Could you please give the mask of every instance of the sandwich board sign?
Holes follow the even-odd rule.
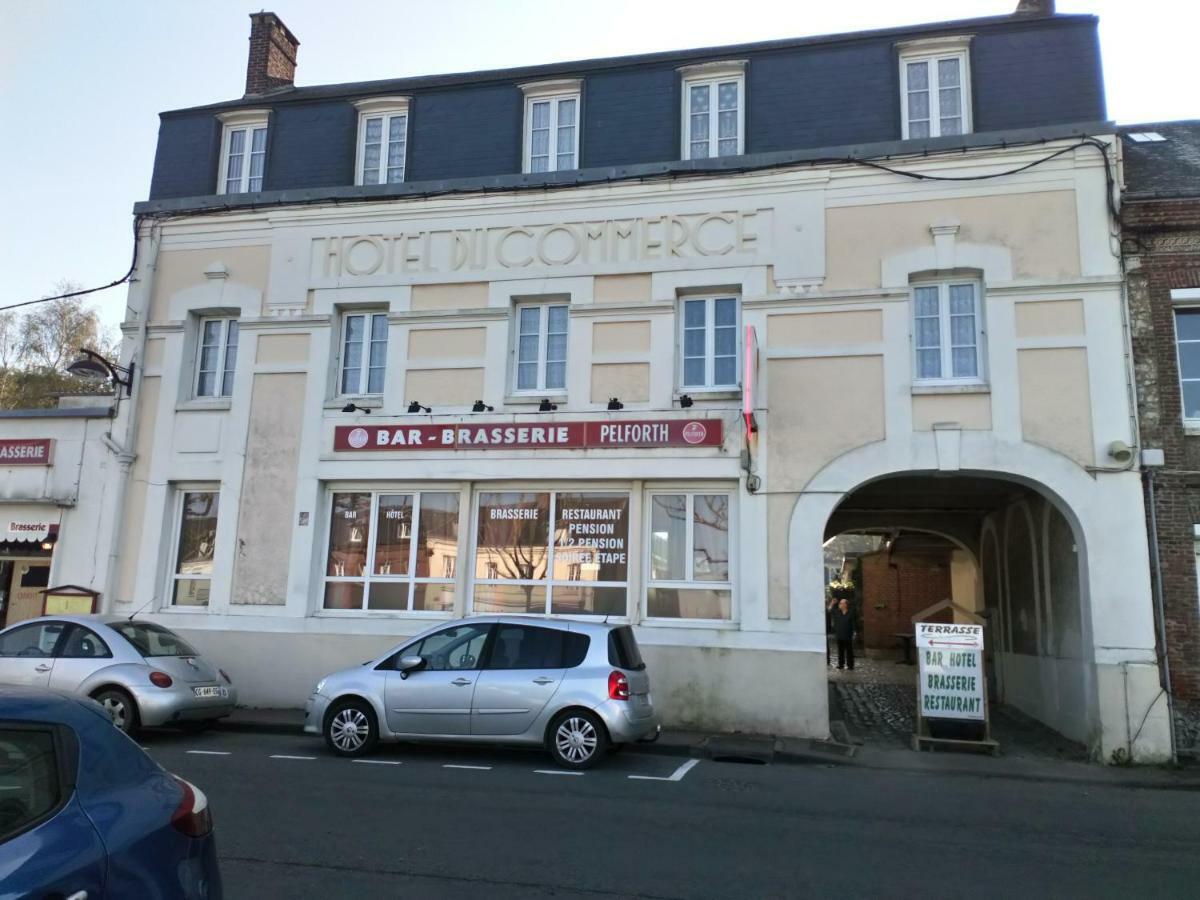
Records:
[[[914,641],[919,661],[916,730],[912,741],[913,749],[919,750],[941,744],[985,749],[995,754],[999,746],[990,736],[986,679],[983,656],[985,643],[984,620],[975,613],[947,599],[913,615]],[[956,612],[956,623],[924,621],[947,608]]]

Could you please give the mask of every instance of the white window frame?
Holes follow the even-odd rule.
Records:
[[[516,302],[513,307],[511,352],[512,366],[511,385],[513,394],[525,396],[529,395],[562,396],[566,394],[570,355],[570,305],[568,297]],[[562,387],[546,388],[549,311],[553,307],[563,307],[566,312],[567,329],[566,333],[566,357],[564,361],[564,383]],[[537,365],[537,386],[533,388],[519,388],[521,321],[521,311],[528,308],[540,308],[539,319]]]
[[[914,386],[928,386],[977,385],[986,384],[986,334],[982,280],[976,278],[968,277],[919,281],[910,283],[910,311],[909,315],[911,368]],[[972,285],[974,299],[976,368],[978,372],[973,376],[961,376],[945,375],[933,378],[921,378],[919,373],[916,320],[917,316],[916,293],[917,288],[938,287],[939,349],[942,373],[953,372],[953,353],[950,306],[950,287]]]
[[[686,160],[694,159],[691,152],[690,111],[691,88],[707,85],[710,95],[709,114],[708,156],[695,158],[711,159],[718,158],[719,139],[718,135],[719,117],[717,84],[736,82],[738,89],[737,156],[745,153],[745,114],[746,102],[745,61],[725,61],[685,67],[679,70],[683,76],[681,96],[681,159]]]
[[[240,346],[240,329],[237,317],[221,316],[205,316],[200,318],[197,336],[195,370],[193,382],[193,397],[200,399],[209,399],[218,400],[232,397],[234,382],[236,378],[236,370],[228,372],[229,380],[226,384],[226,371],[225,364],[229,347],[229,337],[231,328],[235,328],[238,334],[238,342]],[[211,322],[221,322],[216,371],[215,392],[210,394],[202,394],[200,390],[200,380],[202,372],[205,326]],[[235,345],[235,368],[237,347]]]
[[[355,105],[359,112],[359,117],[356,144],[355,184],[361,186],[365,184],[365,155],[367,119],[383,118],[381,138],[380,181],[373,183],[377,185],[402,183],[407,180],[408,146],[410,130],[410,102],[408,97],[385,97],[359,101]],[[405,150],[401,165],[402,177],[400,182],[388,182],[387,177],[389,167],[387,163],[391,140],[390,135],[391,119],[401,116],[405,119],[403,139]]]
[[[737,489],[728,485],[708,486],[691,484],[677,487],[658,485],[645,490],[642,506],[643,573],[640,602],[642,624],[666,626],[715,626],[736,627],[740,616],[737,565],[738,551],[737,540],[738,524]],[[725,495],[729,505],[729,578],[727,582],[694,580],[694,498],[698,495]],[[652,533],[653,497],[686,495],[685,564],[685,580],[654,580],[653,575],[653,538]],[[649,592],[652,587],[672,588],[682,590],[709,589],[728,590],[730,594],[730,617],[726,619],[709,619],[654,617],[649,615]]]
[[[214,536],[213,573],[207,576],[189,575],[178,573],[183,514],[187,495],[195,493],[212,493],[217,495],[217,533],[219,533],[221,512],[221,490],[219,484],[188,483],[177,483],[173,485],[171,539],[166,591],[162,608],[174,611],[207,611],[213,609],[213,584],[217,576],[216,540]],[[182,605],[176,604],[176,588],[180,581],[209,581],[209,601],[204,606]]]
[[[973,132],[969,37],[951,37],[899,43],[899,74],[902,139],[910,139],[910,119],[908,107],[908,64],[927,62],[928,81],[930,138],[941,136],[941,122],[939,88],[937,80],[937,61],[948,59],[958,59],[960,66],[960,115],[962,123],[961,134],[965,135]]]
[[[269,110],[242,110],[219,117],[224,124],[217,182],[217,195],[252,193],[249,187],[252,149],[254,132],[261,129],[264,133],[263,168],[261,177],[264,183],[254,194],[264,189],[267,170],[267,154],[269,147]],[[227,184],[228,179],[227,174],[233,133],[241,131],[245,133],[242,168],[237,191],[229,191]]]
[[[532,172],[532,113],[534,103],[550,102],[550,118],[549,123],[550,139],[547,172],[576,170],[581,167],[580,155],[582,123],[581,79],[560,79],[555,81],[537,82],[520,85],[525,95],[523,132],[523,152],[522,171],[526,174],[545,174]],[[574,164],[570,169],[559,169],[558,164],[557,140],[559,127],[559,111],[561,102],[575,100],[574,138],[572,151]]]
[[[509,484],[501,482],[494,484],[477,484],[471,494],[471,530],[468,541],[469,577],[467,581],[466,615],[475,615],[475,590],[477,585],[526,586],[543,587],[546,593],[544,611],[517,614],[532,616],[554,616],[593,621],[603,617],[609,621],[628,622],[636,576],[632,551],[635,529],[634,518],[638,513],[635,494],[629,487],[590,483],[582,485],[548,485]],[[575,581],[553,578],[556,547],[557,496],[563,494],[581,493],[622,495],[628,499],[627,514],[629,519],[626,543],[626,581]],[[540,580],[479,577],[476,573],[478,549],[479,510],[482,495],[491,493],[546,493],[550,495],[546,577]],[[625,611],[620,614],[586,613],[551,613],[554,586],[622,587],[626,590]],[[498,615],[495,613],[477,613],[481,615]]]
[[[386,389],[386,384],[388,357],[388,345],[390,341],[390,325],[387,311],[378,309],[350,309],[341,311],[338,349],[336,356],[335,397],[382,397]],[[352,391],[344,389],[343,379],[347,347],[348,327],[349,318],[356,316],[364,317],[365,323],[362,363],[359,370],[357,390]],[[374,392],[368,391],[371,365],[371,337],[374,321],[376,316],[382,316],[385,321],[385,332],[383,365],[385,385],[378,391]]]
[[[1180,352],[1181,343],[1200,344],[1200,340],[1181,340],[1178,327],[1178,314],[1183,313],[1189,313],[1200,316],[1200,304],[1186,302],[1182,303],[1178,302],[1179,296],[1184,291],[1172,290],[1172,321],[1178,382],[1180,393],[1180,400],[1181,418],[1185,426],[1192,428],[1200,428],[1200,417],[1188,418],[1187,413],[1187,407],[1184,388],[1185,383],[1195,383],[1200,381],[1195,378],[1185,379]],[[1195,289],[1198,298],[1200,298],[1200,289]]]
[[[325,536],[320,568],[321,589],[316,610],[322,615],[357,615],[372,614],[376,616],[397,615],[441,619],[453,616],[462,603],[458,593],[462,588],[456,573],[451,576],[416,576],[416,556],[419,548],[420,518],[423,507],[422,496],[426,494],[449,494],[458,498],[458,538],[456,543],[455,566],[462,546],[464,517],[462,492],[456,488],[355,487],[338,485],[327,488],[325,502]],[[368,530],[368,543],[365,570],[361,576],[332,576],[327,574],[332,531],[331,522],[334,495],[348,493],[371,494]],[[414,498],[409,554],[408,575],[374,574],[378,532],[379,501],[381,496],[409,495]],[[448,584],[453,588],[455,599],[451,610],[414,610],[413,605],[416,584]],[[329,583],[363,583],[363,606],[357,609],[328,609],[324,608],[325,586]],[[405,609],[372,609],[369,603],[372,583],[408,583],[408,601]]]
[[[700,295],[686,295],[679,297],[677,316],[678,321],[677,336],[678,353],[677,366],[677,379],[680,391],[689,393],[724,392],[738,390],[741,385],[742,352],[741,339],[742,304],[740,295],[735,293],[715,293]],[[735,302],[737,311],[735,319],[735,381],[730,384],[715,384],[715,300],[730,300]],[[691,385],[686,383],[685,331],[686,327],[685,307],[687,302],[705,301],[705,381],[703,385]]]

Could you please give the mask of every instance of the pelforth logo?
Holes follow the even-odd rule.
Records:
[[[689,444],[695,445],[703,442],[707,434],[707,430],[702,422],[693,421],[686,424],[682,430],[682,438]]]

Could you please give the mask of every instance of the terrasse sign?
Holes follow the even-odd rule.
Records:
[[[565,222],[539,225],[420,230],[395,234],[378,233],[316,238],[313,249],[314,275],[325,278],[468,271],[630,263],[674,259],[693,259],[751,253],[757,251],[759,212],[750,210]]]
[[[664,419],[635,421],[593,421],[553,422],[542,425],[518,424],[422,425],[400,424],[360,426],[336,426],[334,436],[334,451],[430,450],[486,450],[491,449],[536,450],[613,448],[698,447],[720,446],[723,439],[723,422],[719,419]]]

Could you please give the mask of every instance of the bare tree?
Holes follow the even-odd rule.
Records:
[[[21,332],[21,324],[17,312],[12,310],[0,313],[0,370],[6,370],[16,365],[22,353]]]
[[[27,366],[60,372],[75,356],[79,347],[96,347],[101,343],[102,331],[96,309],[84,305],[81,298],[65,298],[46,302],[34,307],[26,315],[21,324],[24,361]],[[80,290],[81,286],[66,280],[57,282],[51,296]]]

